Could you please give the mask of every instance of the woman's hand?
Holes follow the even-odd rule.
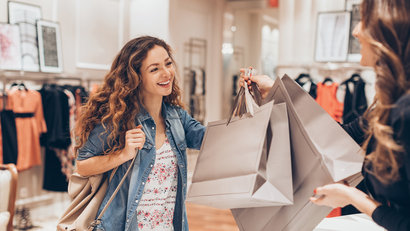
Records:
[[[374,210],[381,204],[368,196],[368,195],[354,187],[339,183],[330,184],[316,188],[314,192],[319,198],[311,197],[310,200],[314,203],[318,205],[323,205],[335,208],[338,207],[343,207],[347,205],[351,204],[363,213],[364,213],[371,217]]]
[[[247,81],[249,88],[250,88],[251,81],[256,83],[258,86],[261,93],[262,98],[266,98],[267,95],[269,91],[272,87],[274,83],[274,79],[273,81],[269,76],[263,75],[252,75],[249,80],[249,76],[245,76],[245,69],[243,68],[241,69],[240,70],[240,77],[239,84],[242,88],[244,85],[244,81]]]
[[[328,206],[334,208],[339,207],[343,207],[352,203],[351,196],[355,193],[354,190],[355,188],[342,184],[338,183],[334,183],[336,184],[331,184],[316,188],[314,192],[318,197],[311,197],[310,200],[314,203],[318,205],[323,205]]]
[[[145,142],[145,133],[141,130],[142,126],[138,125],[135,129],[128,130],[126,133],[125,140],[125,146],[121,154],[122,154],[126,161],[127,161],[135,157],[137,148],[140,149],[142,148]]]

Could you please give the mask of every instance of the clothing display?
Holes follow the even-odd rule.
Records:
[[[331,80],[332,79],[328,78],[324,80],[324,81],[317,84],[317,93],[316,102],[320,104],[332,117],[334,119],[338,122],[340,123],[342,119],[343,113],[343,103],[339,102],[337,98],[336,97],[336,93],[339,85]],[[331,81],[331,84],[326,83]]]
[[[73,173],[75,168],[74,169],[75,157],[74,148],[73,144],[75,143],[74,136],[75,135],[71,135],[70,138],[71,139],[71,143],[69,147],[65,149],[56,148],[52,148],[55,152],[61,163],[61,170],[66,177],[67,182]],[[64,93],[66,94],[68,98],[69,110],[69,129],[70,131],[74,131],[75,127],[76,117],[75,110],[76,112],[76,105],[75,98],[71,91],[64,89]]]
[[[174,208],[176,200],[178,175],[177,158],[170,145],[168,140],[166,140],[161,148],[156,151],[155,163],[147,180],[144,191],[137,209],[137,214],[138,228],[140,231],[147,230],[155,230],[159,229],[164,230],[171,230],[173,229],[172,225],[174,212]]]
[[[347,123],[352,122],[356,118],[360,117],[366,111],[367,107],[367,99],[365,93],[365,83],[359,74],[353,74],[352,77],[345,81],[340,84],[345,86],[345,93],[343,115],[343,123]],[[350,85],[353,85],[353,92],[351,92]]]
[[[407,94],[398,99],[395,104],[396,106],[391,109],[388,121],[388,125],[393,127],[393,137],[404,149],[402,164],[399,172],[400,176],[399,180],[386,185],[379,181],[375,176],[370,173],[372,169],[372,165],[370,161],[365,161],[362,172],[364,179],[364,183],[368,192],[372,195],[373,198],[383,204],[376,208],[372,215],[374,221],[388,230],[410,230],[410,184],[408,180],[410,176],[410,95]],[[358,119],[343,127],[351,135],[353,139],[360,143],[364,142],[365,132],[361,129],[360,120]],[[369,154],[373,152],[377,141],[372,137],[365,154]]]
[[[45,170],[43,188],[52,191],[67,191],[67,182],[74,170],[75,155],[72,144],[74,144],[74,138],[71,134],[71,132],[74,128],[77,117],[78,119],[76,111],[77,105],[81,105],[82,97],[81,98],[82,87],[71,86],[67,85],[61,86],[54,84],[44,84],[40,90],[43,101],[48,107],[44,107],[44,114],[48,132],[41,137],[41,144],[46,147],[45,164]],[[79,104],[76,100],[80,100]],[[74,96],[75,93],[77,97]]]
[[[313,81],[310,75],[308,74],[303,73],[301,74],[294,80],[303,88],[315,99],[316,99],[317,95],[317,86]],[[308,85],[307,88],[304,86]]]
[[[0,126],[1,131],[0,140],[0,164],[6,164],[10,163],[17,164],[17,157],[18,153],[17,144],[17,133],[16,129],[15,116],[13,111],[9,110],[5,107],[2,108],[4,109],[0,111],[0,117],[1,121]],[[0,101],[0,105],[6,104],[6,102]]]
[[[206,93],[205,85],[206,83],[205,72],[203,69],[195,68],[195,69],[189,71],[189,91],[188,89],[189,95],[189,108],[192,116],[197,120],[202,123],[204,122],[205,116],[205,91]]]
[[[47,129],[43,114],[43,106],[41,96],[37,91],[25,89],[21,90],[14,87],[8,93],[8,103],[13,111],[15,116],[18,149],[17,168],[20,171],[26,170],[34,166],[41,164],[41,154],[39,137],[43,133],[47,132]]]
[[[64,93],[64,89],[58,85],[52,84],[44,84],[40,91],[41,96],[43,101],[45,105],[47,105],[44,109],[44,115],[46,120],[48,132],[41,137],[41,142],[43,146],[64,149],[68,148],[71,142],[70,136],[69,117],[69,111],[68,96]]]
[[[63,174],[62,169],[62,165],[60,160],[58,157],[56,151],[48,147],[46,147],[45,152],[44,170],[43,185],[43,189],[51,191],[60,192],[66,192],[68,188],[68,182],[66,178],[66,175]]]

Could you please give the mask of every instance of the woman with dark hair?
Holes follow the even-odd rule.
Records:
[[[153,37],[145,36],[131,40],[127,43],[116,57],[109,72],[105,77],[102,87],[92,95],[82,110],[82,114],[76,127],[77,141],[76,147],[77,159],[77,172],[81,175],[87,176],[103,173],[110,175],[113,169],[117,167],[98,212],[100,213],[130,165],[131,159],[136,158],[132,170],[102,217],[101,222],[95,229],[100,230],[188,230],[186,215],[185,204],[187,181],[187,172],[186,147],[199,149],[206,128],[195,120],[182,108],[181,93],[177,83],[175,66],[170,47],[162,40]]]
[[[372,217],[376,223],[389,230],[410,230],[410,41],[410,0],[363,0],[361,7],[361,21],[356,27],[353,34],[361,42],[361,65],[374,67],[376,74],[376,94],[372,105],[365,114],[364,117],[344,126],[345,130],[359,143],[363,143],[362,147],[366,154],[362,172],[366,186],[370,196],[355,188],[339,183],[326,185],[315,189],[316,197],[312,197],[311,201],[319,205],[324,205],[334,207],[342,207],[351,204],[360,211]],[[274,82],[265,76],[253,76],[250,80],[243,77],[242,81],[256,81],[264,96]]]

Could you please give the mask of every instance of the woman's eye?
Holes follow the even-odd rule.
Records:
[[[168,66],[172,65],[172,61],[170,61],[165,64]]]
[[[158,69],[159,68],[154,68],[150,70],[151,73],[157,71]]]

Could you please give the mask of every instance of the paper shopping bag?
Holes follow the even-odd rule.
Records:
[[[316,187],[346,179],[350,185],[356,185],[362,179],[360,173],[363,161],[361,149],[339,124],[338,124],[292,79],[285,75],[282,79],[277,78],[266,100],[274,99],[274,103],[286,103],[288,111],[292,154],[292,172],[294,201],[293,205],[287,206],[238,209],[231,209],[240,231],[283,230],[312,230],[332,209],[328,207],[318,206],[310,202],[309,198],[313,195],[313,191]]]
[[[187,201],[219,208],[239,208],[265,206],[284,205],[292,204],[293,200],[288,119],[285,103],[277,104],[270,103],[258,108],[253,109],[253,116],[248,115],[242,118],[234,117],[228,125],[226,120],[216,121],[208,124],[196,165],[188,195]]]

